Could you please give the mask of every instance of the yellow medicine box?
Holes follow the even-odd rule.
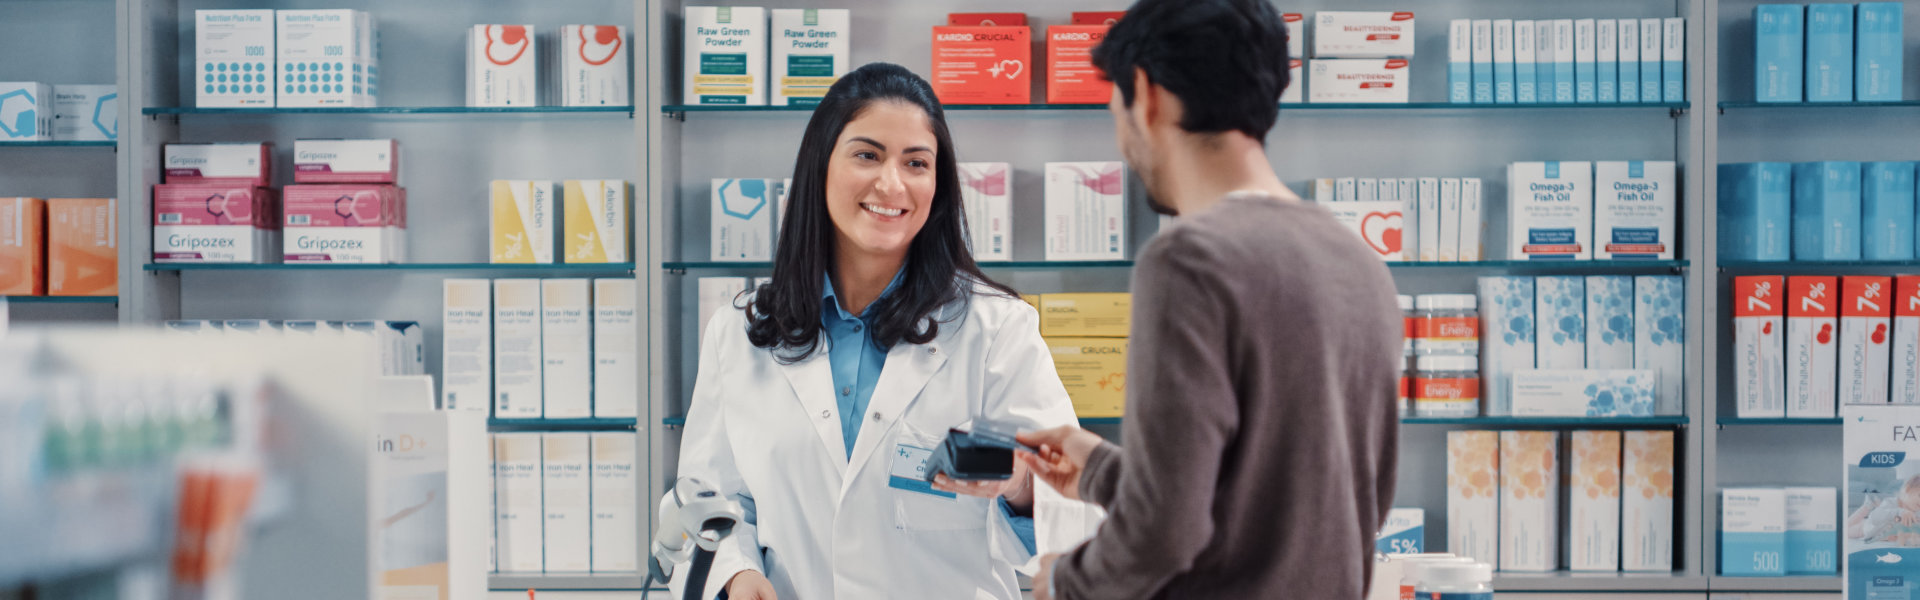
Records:
[[[1066,293],[1062,294],[1045,294],[1040,298],[1041,328],[1043,336],[1123,337],[1129,336],[1131,297],[1129,293]]]
[[[1047,337],[1047,341],[1057,373],[1069,395],[1078,418],[1119,417],[1124,414],[1128,339],[1122,338],[1075,337]]]

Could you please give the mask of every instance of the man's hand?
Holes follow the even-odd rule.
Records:
[[[752,570],[746,570],[738,573],[731,579],[726,587],[728,597],[734,600],[777,600],[776,592],[770,582],[762,573]]]
[[[1075,426],[1062,426],[1052,429],[1018,434],[1017,438],[1019,442],[1038,451],[1021,450],[1018,454],[1020,461],[1030,468],[1039,479],[1046,482],[1068,499],[1080,500],[1079,491],[1080,478],[1090,455],[1103,441],[1098,435]]]
[[[1051,587],[1051,579],[1053,566],[1062,555],[1057,553],[1044,555],[1040,560],[1039,568],[1032,580],[1032,599],[1037,600],[1054,600],[1055,592]]]
[[[938,490],[957,494],[991,499],[997,497],[1004,497],[1017,514],[1030,515],[1032,511],[1033,498],[1031,473],[1027,465],[1015,459],[1013,475],[1007,480],[988,480],[970,481],[956,480],[943,473],[936,476],[932,486]]]

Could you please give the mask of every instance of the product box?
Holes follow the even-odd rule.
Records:
[[[1524,104],[1536,103],[1540,101],[1537,92],[1538,75],[1536,69],[1537,59],[1536,22],[1531,20],[1517,20],[1513,22],[1514,76],[1515,103]]]
[[[199,184],[159,184],[153,188],[153,261],[157,263],[270,263],[279,261],[281,252],[278,210],[279,204],[271,189]]]
[[[1909,406],[1847,406],[1842,435],[1846,487],[1841,515],[1845,515],[1843,549],[1840,559],[1847,599],[1912,598],[1916,562],[1920,555],[1913,547],[1913,528],[1902,523],[1912,513],[1909,508],[1920,489],[1911,459],[1920,454],[1920,412]]]
[[[1903,99],[1902,69],[1904,49],[1903,26],[1903,5],[1899,2],[1866,2],[1857,4],[1855,50],[1855,100],[1864,102],[1873,101],[1899,101]]]
[[[1634,316],[1634,368],[1658,372],[1658,393],[1656,399],[1655,413],[1659,415],[1682,415],[1684,375],[1685,301],[1684,280],[1677,275],[1636,276],[1634,284],[1635,301]]]
[[[222,329],[226,334],[230,339],[272,340],[282,339],[284,331],[282,323],[278,321],[253,319],[255,320],[226,320],[222,322]],[[392,369],[383,369],[383,375],[387,371]]]
[[[1008,261],[1012,259],[1011,247],[1012,243],[1011,222],[1012,218],[1011,185],[1012,171],[1009,163],[958,163],[961,185],[961,193],[972,255],[976,261]]]
[[[1536,278],[1537,355],[1536,366],[1541,369],[1586,369],[1586,306],[1584,278],[1577,276],[1544,276]]]
[[[1604,161],[1594,163],[1594,260],[1670,260],[1674,258],[1676,246],[1675,230],[1678,210],[1676,166],[1672,161]]]
[[[1536,83],[1539,103],[1556,103],[1555,67],[1554,20],[1535,20],[1535,47]]]
[[[541,279],[542,336],[544,419],[588,418],[592,416],[592,393],[591,388],[593,364],[590,282],[586,279]]]
[[[195,10],[195,90],[196,106],[202,108],[261,108],[276,106],[274,65],[277,61],[274,10]]]
[[[534,26],[527,24],[487,24],[471,26],[468,36],[466,62],[467,66],[466,102],[469,107],[537,106],[539,88],[539,54]],[[688,7],[689,43],[690,51],[695,41],[691,31],[698,7]]]
[[[354,184],[290,185],[284,188],[283,207],[285,218],[283,258],[284,262],[365,263],[385,263],[404,262],[404,233],[400,189],[390,185]]]
[[[1618,68],[1618,44],[1617,21],[1610,19],[1602,19],[1595,22],[1595,81],[1596,103],[1619,103],[1617,86]]]
[[[1119,260],[1124,258],[1126,243],[1125,169],[1122,162],[1067,162],[1045,164],[1046,260]]]
[[[294,142],[294,180],[299,183],[395,183],[398,177],[399,157],[397,141],[390,139],[301,139]]]
[[[1289,71],[1288,84],[1282,93],[1280,100],[1282,104],[1298,104],[1303,102],[1304,96],[1303,90],[1307,82],[1304,66],[1305,60],[1298,58],[1291,58],[1289,62]]]
[[[491,263],[548,264],[556,262],[555,258],[557,242],[560,236],[556,235],[554,191],[553,182],[544,180],[495,180],[491,182],[490,257]]]
[[[54,85],[53,90],[53,110],[52,139],[63,141],[116,141],[118,134],[118,95],[116,85]],[[10,101],[0,102],[0,107],[11,111]]]
[[[1832,418],[1836,416],[1837,355],[1839,279],[1829,276],[1795,276],[1787,278],[1785,362],[1786,368],[1786,418]]]
[[[1785,491],[1777,488],[1725,488],[1721,490],[1720,574],[1730,576],[1777,576],[1786,574],[1783,558],[1786,553],[1786,504]]]
[[[1395,239],[1405,228],[1401,203],[1397,201],[1376,201],[1325,202],[1320,205],[1329,211],[1335,219],[1362,239],[1373,253],[1384,261],[1398,260],[1405,252],[1404,239]]]
[[[1316,103],[1405,103],[1409,101],[1410,74],[1409,62],[1405,59],[1314,59],[1310,65],[1309,101]]]
[[[1637,19],[1620,19],[1615,22],[1618,30],[1617,48],[1618,56],[1617,89],[1620,103],[1653,102],[1640,96],[1640,72],[1641,68],[1639,22]]]
[[[172,184],[237,185],[254,188],[273,186],[271,164],[272,142],[254,143],[181,144],[175,143],[164,144],[162,149],[165,183]]]
[[[629,262],[631,211],[630,187],[625,180],[568,180],[563,183],[562,213],[564,217],[562,250],[565,263],[618,263]]]
[[[1587,276],[1585,281],[1587,330],[1586,369],[1617,370],[1634,368],[1634,320],[1635,298],[1631,276]]]
[[[1376,538],[1375,552],[1385,554],[1418,554],[1424,552],[1424,522],[1425,510],[1417,508],[1394,508],[1389,510],[1386,520]]]
[[[486,595],[486,538],[492,529],[475,526],[495,517],[489,507],[494,494],[494,482],[481,458],[491,450],[483,414],[436,412],[384,412],[375,417],[371,486],[377,527],[373,527],[372,558],[381,598],[474,598]]]
[[[949,13],[946,25],[951,26],[1024,26],[1028,24],[1026,13]]]
[[[1553,66],[1554,74],[1554,102],[1564,104],[1571,104],[1577,102],[1578,71],[1578,50],[1576,46],[1574,21],[1570,19],[1552,20],[1552,39],[1554,58]]]
[[[1464,19],[1457,19],[1449,22],[1448,93],[1450,103],[1470,103],[1474,101],[1473,58],[1473,42],[1472,20]]]
[[[1422,221],[1419,209],[1418,180],[1414,178],[1401,178],[1396,181],[1396,193],[1402,208],[1402,256],[1398,259],[1411,262],[1419,260],[1421,225]]]
[[[1621,433],[1617,431],[1572,431],[1568,437],[1570,447],[1568,452],[1569,490],[1568,556],[1570,570],[1612,572],[1620,569],[1621,453]]]
[[[629,432],[601,432],[590,434],[591,457],[591,571],[598,573],[636,573],[640,566],[637,552],[640,517],[637,491],[640,485],[635,470],[636,434]]]
[[[544,384],[542,376],[543,352],[541,285],[539,279],[494,279],[493,284],[493,383],[494,415],[499,418],[542,418]]]
[[[1482,321],[1480,346],[1481,350],[1482,395],[1487,416],[1509,416],[1513,415],[1512,398],[1512,378],[1514,373],[1532,369],[1536,366],[1534,317],[1535,311],[1535,278],[1526,276],[1480,277],[1477,284],[1479,294],[1478,303]]]
[[[765,8],[743,7],[686,6],[685,25],[684,101],[689,104],[767,105],[768,19]]]
[[[1735,376],[1736,413],[1741,418],[1785,418],[1785,396],[1783,320],[1785,314],[1782,293],[1785,289],[1784,278],[1777,276],[1735,277],[1733,302],[1734,338],[1733,356]]]
[[[1488,563],[1500,559],[1502,516],[1500,505],[1502,493],[1500,433],[1493,431],[1460,430],[1447,432],[1447,514],[1448,552]]]
[[[346,334],[344,322],[336,321],[302,320],[291,320],[280,323],[283,334],[289,338],[305,337],[309,338],[332,337],[340,337]]]
[[[201,320],[169,320],[162,323],[163,329],[170,334],[180,334],[198,337],[224,337],[223,321]]]
[[[1662,84],[1664,80],[1663,71],[1663,52],[1665,47],[1663,43],[1664,27],[1661,19],[1640,19],[1640,56],[1641,60],[1640,79],[1640,97],[1642,102],[1650,103],[1663,102],[1664,94]]]
[[[1364,202],[1374,202],[1378,200],[1378,180],[1373,178],[1357,178],[1355,181],[1355,201]]]
[[[1807,102],[1849,102],[1854,100],[1854,19],[1855,7],[1851,4],[1808,4],[1806,16],[1806,69],[1805,73],[1806,97]]]
[[[946,26],[933,28],[931,83],[939,99],[945,104],[1026,104],[1030,102],[1032,70],[1030,29],[1023,24],[1016,26]]]
[[[1894,302],[1894,315],[1893,337],[1891,345],[1891,375],[1890,400],[1896,404],[1920,404],[1920,276],[1901,276],[1897,278],[1896,296]]]
[[[1555,570],[1558,565],[1559,541],[1559,433],[1550,431],[1501,431],[1500,435],[1500,520],[1499,569],[1503,571],[1543,572]]]
[[[1755,27],[1755,99],[1759,102],[1802,102],[1805,67],[1806,6],[1796,4],[1761,4],[1754,7],[1753,16]]]
[[[1125,11],[1076,11],[1071,13],[1071,24],[1078,25],[1115,25],[1125,15]],[[1296,27],[1293,23],[1300,23],[1302,15],[1295,13],[1284,13],[1282,17],[1289,31]],[[1289,41],[1289,55],[1298,55],[1296,43]]]
[[[771,179],[713,179],[712,183],[710,252],[714,261],[762,262],[772,260],[774,222],[772,206],[779,182]]]
[[[627,28],[622,26],[574,24],[562,26],[560,33],[556,71],[559,79],[558,92],[560,106],[628,106],[632,104],[630,93]]]
[[[1492,20],[1478,19],[1470,21],[1472,80],[1473,80],[1472,97],[1474,103],[1487,104],[1494,104],[1494,80],[1493,65],[1494,49]]]
[[[1353,202],[1358,201],[1358,179],[1349,177],[1335,179],[1335,199],[1340,202]]]
[[[590,454],[590,433],[547,433],[542,436],[542,508],[544,535],[544,569],[546,573],[591,572],[591,532],[592,528]]]
[[[597,279],[593,281],[592,382],[592,415],[597,418],[630,418],[638,416],[639,381],[638,293],[636,281],[628,279]]]
[[[1567,369],[1563,370],[1523,370],[1514,372],[1512,379],[1512,415],[1522,417],[1651,417],[1655,415],[1654,408],[1657,373],[1651,370],[1620,370]]]
[[[0,296],[37,296],[46,294],[46,202],[39,198],[9,197],[0,199]]]
[[[1837,571],[1835,556],[1838,550],[1838,505],[1836,489],[1831,487],[1789,487],[1784,490],[1785,500],[1785,572],[1791,574],[1834,575]]]
[[[1872,261],[1911,261],[1915,255],[1915,162],[1896,162],[1869,162],[1863,164],[1861,179],[1862,204],[1862,259]]]
[[[1057,293],[1041,295],[1040,320],[1041,335],[1048,337],[1128,337],[1130,327],[1131,293]]]
[[[1458,260],[1464,262],[1477,262],[1484,258],[1484,247],[1482,233],[1484,229],[1483,205],[1484,199],[1481,178],[1461,178],[1461,197],[1457,251]]]
[[[1092,61],[1092,50],[1105,38],[1109,25],[1054,25],[1046,28],[1047,77],[1046,88],[1046,101],[1051,104],[1101,104],[1111,100],[1113,87]]]
[[[1685,45],[1686,27],[1685,18],[1664,18],[1663,22],[1662,43],[1662,63],[1663,101],[1669,103],[1677,103],[1686,101],[1686,83],[1684,77],[1685,71],[1686,49]]]
[[[771,104],[778,106],[816,106],[836,80],[849,71],[850,13],[847,9],[774,9],[770,11],[772,22],[772,69]]]
[[[276,55],[279,74],[292,76],[292,81],[281,81],[277,103],[278,107],[371,107],[376,105],[371,80],[371,68],[377,64],[371,18],[368,13],[350,9],[276,10]]]
[[[1441,204],[1440,178],[1417,178],[1418,213],[1423,217],[1418,221],[1419,232],[1417,236],[1418,246],[1418,260],[1424,262],[1440,261],[1442,211]]]
[[[1045,339],[1049,347],[1057,373],[1069,396],[1078,418],[1120,417],[1124,416],[1128,340],[1123,338],[1061,337],[1049,337]]]
[[[1287,37],[1287,45],[1288,57],[1294,59],[1302,59],[1306,57],[1305,42],[1307,35],[1304,14],[1288,12],[1281,15]],[[1119,17],[1115,16],[1111,23],[1103,22],[1103,24],[1111,25],[1117,23]],[[1076,17],[1081,14],[1089,14],[1096,15],[1100,13],[1075,13]],[[1077,17],[1074,23],[1082,24]]]
[[[1514,61],[1514,22],[1510,20],[1493,20],[1492,24],[1493,32],[1492,50],[1493,74],[1493,101],[1502,104],[1510,104],[1515,102],[1514,80],[1515,76]]]
[[[1638,572],[1654,571],[1667,572],[1673,569],[1674,468],[1675,451],[1673,431],[1625,431],[1623,437],[1622,518],[1622,570]]]
[[[699,339],[703,346],[706,335],[706,329],[712,318],[721,311],[733,309],[741,294],[747,290],[749,283],[748,279],[737,277],[701,277],[697,281],[699,307],[697,311]]]
[[[1314,16],[1313,42],[1315,58],[1369,58],[1412,57],[1415,52],[1415,16],[1413,12],[1317,11]]]
[[[1891,277],[1847,276],[1841,280],[1840,328],[1838,400],[1840,404],[1884,404],[1889,402],[1890,335],[1894,282]]]
[[[441,409],[489,413],[492,402],[492,283],[485,279],[448,279],[443,282],[442,360],[443,366],[441,372]]]
[[[381,373],[388,376],[425,375],[425,334],[419,323],[411,321],[346,321],[340,323],[342,332],[348,337],[369,340],[375,350],[371,355],[378,365]],[[235,328],[230,320],[227,330],[231,333]]]
[[[1441,178],[1440,183],[1439,223],[1438,262],[1456,262],[1460,260],[1459,256],[1462,208],[1461,193],[1461,180],[1457,178]]]
[[[1597,52],[1595,36],[1596,22],[1592,19],[1574,20],[1575,101],[1579,103],[1594,103],[1597,99]]]
[[[542,433],[499,433],[493,435],[495,474],[495,519],[497,567],[501,573],[538,573],[544,570],[543,514]]]
[[[1861,256],[1861,164],[1857,162],[1831,161],[1794,164],[1792,176],[1793,194],[1793,228],[1791,233],[1794,260],[1859,260]]]
[[[55,198],[46,200],[47,296],[118,296],[118,232],[115,224],[118,216],[116,199],[108,198]]]
[[[1511,260],[1586,260],[1592,258],[1593,190],[1592,164],[1584,162],[1519,162],[1508,167],[1509,192],[1508,215],[1509,227],[1507,256]]]
[[[1720,254],[1723,260],[1768,261],[1786,261],[1792,257],[1793,179],[1792,166],[1786,163],[1741,163],[1719,165],[1718,199]]]

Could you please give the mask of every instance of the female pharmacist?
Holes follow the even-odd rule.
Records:
[[[679,477],[701,477],[741,503],[749,516],[717,552],[703,597],[712,599],[724,588],[733,600],[939,597],[1020,598],[1014,567],[1030,560],[1035,483],[1022,463],[1006,483],[921,482],[922,464],[951,428],[986,422],[1023,430],[1075,423],[1073,410],[1037,326],[1037,311],[977,269],[966,245],[956,156],[941,106],[928,82],[896,64],[869,64],[839,79],[816,108],[802,138],[770,280],[713,317],[706,329],[681,451]]]

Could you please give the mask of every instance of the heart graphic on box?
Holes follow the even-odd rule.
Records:
[[[1024,62],[1019,60],[1011,59],[1007,59],[1000,62],[987,70],[997,76],[1003,76],[1010,80],[1014,79],[1024,71]]]
[[[1403,251],[1402,243],[1404,228],[1404,220],[1402,214],[1397,212],[1372,212],[1363,217],[1361,223],[1361,234],[1369,246],[1376,252],[1385,257],[1398,258]]]

